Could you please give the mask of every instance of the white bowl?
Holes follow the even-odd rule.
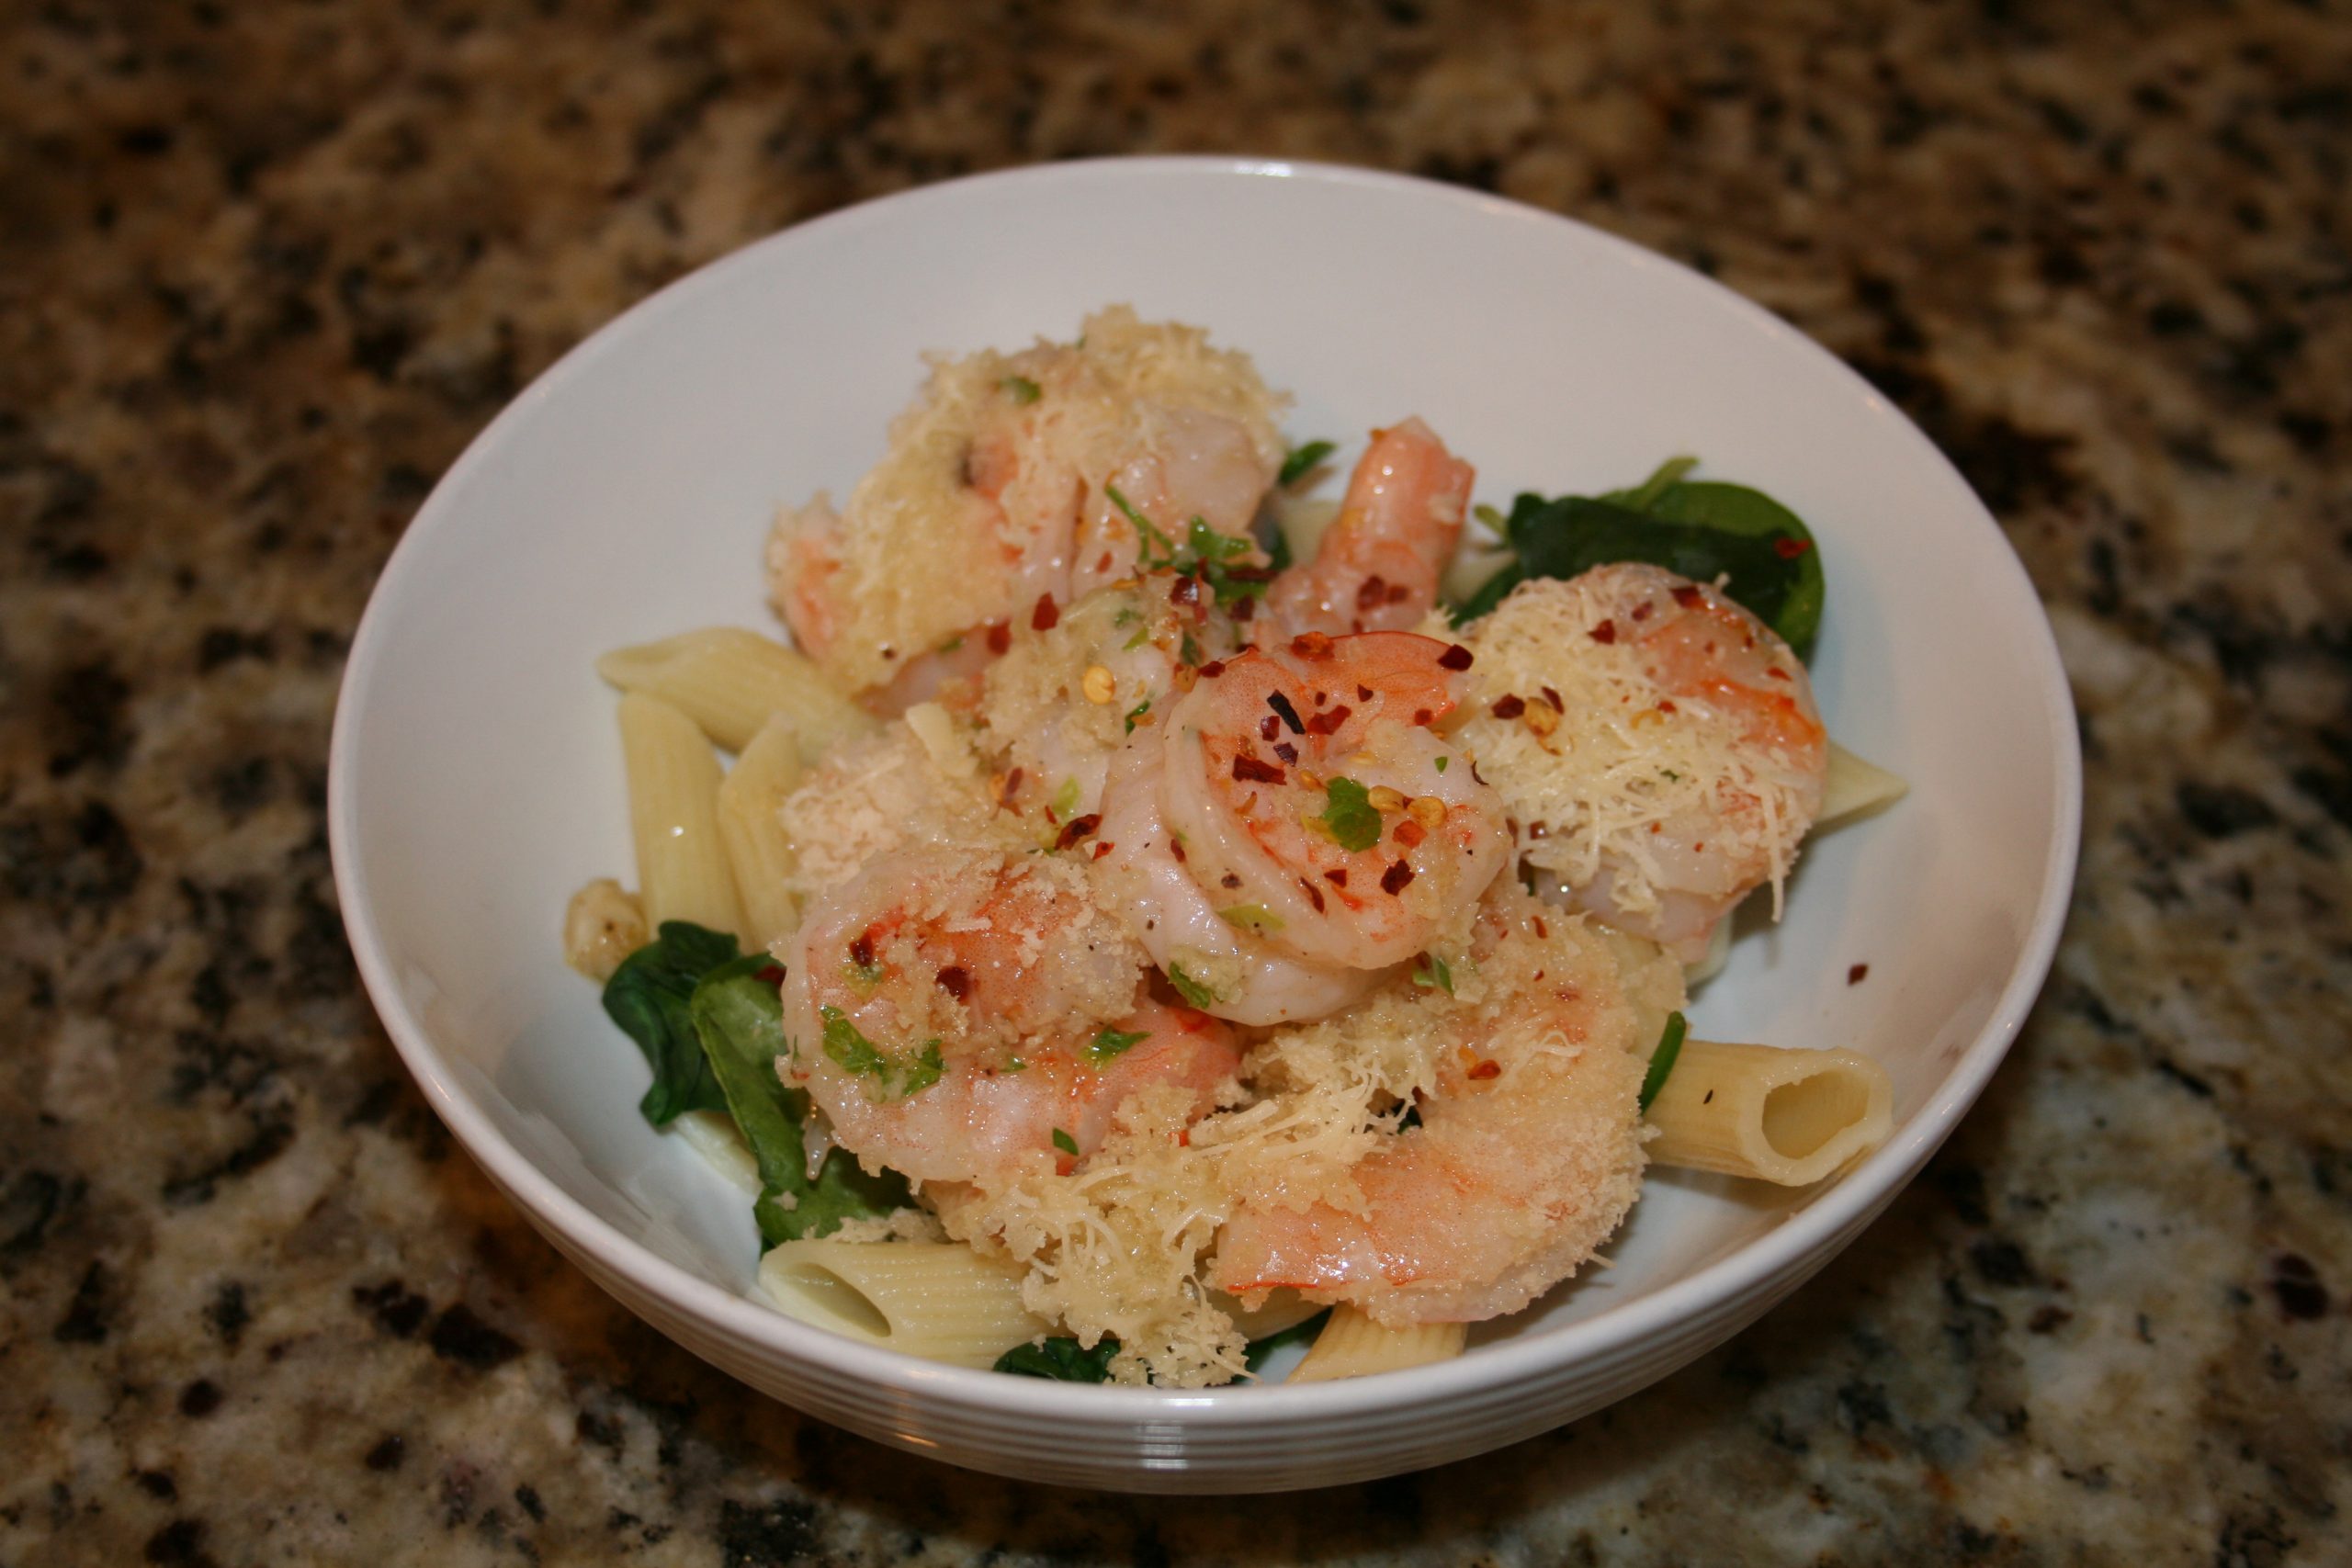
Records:
[[[334,734],[328,812],[343,911],[368,991],[436,1113],[541,1232],[606,1290],[684,1346],[760,1390],[855,1432],[964,1465],[1037,1480],[1147,1491],[1272,1491],[1374,1477],[1466,1456],[1535,1434],[1631,1393],[1726,1339],[1853,1241],[1948,1134],[2004,1055],[2047,968],[2066,904],[2078,833],[2079,764],[2070,697],[2036,596],[1992,519],[1933,446],[1858,376],[1775,317],[1658,255],[1557,217],[1441,186],[1365,172],[1286,164],[1183,159],[1058,164],[940,185],[843,211],[756,243],[673,285],[596,333],[517,398],[429,497],[381,577],[354,645]],[[922,377],[921,353],[1071,337],[1087,310],[1112,301],[1205,326],[1296,396],[1291,434],[1360,443],[1367,427],[1417,412],[1478,467],[1482,498],[1617,487],[1679,452],[1791,504],[1817,532],[1831,588],[1815,681],[1832,733],[1913,784],[1894,810],[1809,847],[1782,926],[1747,936],[1695,1007],[1694,1030],[1712,1037],[1859,1046],[1892,1072],[1898,1129],[1883,1148],[1826,1189],[1787,1194],[1670,1172],[1652,1176],[1606,1269],[1475,1336],[1459,1361],[1347,1383],[1165,1391],[1061,1384],[946,1368],[839,1339],[782,1316],[752,1295],[756,1235],[741,1195],[638,1116],[644,1065],[559,955],[559,911],[578,884],[631,866],[611,697],[590,669],[599,651],[718,620],[767,627],[757,560],[774,507],[852,486]]]

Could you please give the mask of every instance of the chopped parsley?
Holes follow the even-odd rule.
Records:
[[[1279,470],[1277,483],[1286,489],[1295,484],[1336,450],[1335,444],[1327,440],[1313,440],[1290,450]]]
[[[1271,934],[1283,930],[1284,922],[1281,917],[1263,905],[1254,903],[1228,907],[1216,911],[1224,921],[1239,929],[1260,934]]]
[[[1218,605],[1229,608],[1241,598],[1265,595],[1271,585],[1272,570],[1237,562],[1237,558],[1257,553],[1251,538],[1221,535],[1198,515],[1191,519],[1182,546],[1141,513],[1114,485],[1105,485],[1105,494],[1138,532],[1137,571],[1144,572],[1166,570],[1198,577],[1210,587]]]
[[[822,1045],[827,1055],[848,1073],[873,1079],[883,1099],[904,1099],[936,1084],[944,1071],[939,1039],[925,1041],[911,1062],[883,1052],[838,1008],[824,1005],[820,1010],[823,1024]]]
[[[1442,957],[1433,952],[1421,954],[1411,976],[1412,983],[1419,987],[1442,989],[1450,997],[1455,993],[1450,968]]]
[[[1148,713],[1152,705],[1150,699],[1147,698],[1126,713],[1125,716],[1125,732],[1131,735],[1143,716]]]
[[[1174,987],[1193,1007],[1205,1009],[1222,999],[1215,989],[1187,974],[1180,964],[1170,964],[1167,971],[1168,977]]]
[[[1000,384],[1016,404],[1025,406],[1036,402],[1043,393],[1039,384],[1025,377],[1015,375],[1004,378]]]
[[[1063,1129],[1056,1126],[1052,1132],[1052,1143],[1056,1148],[1065,1154],[1075,1156],[1079,1154],[1079,1147],[1071,1134]]]
[[[939,645],[936,651],[942,654],[952,653],[960,649],[966,639],[960,633]]]
[[[1330,779],[1327,785],[1327,807],[1317,819],[1325,825],[1333,840],[1343,849],[1354,852],[1368,849],[1378,841],[1382,831],[1380,812],[1370,804],[1366,786],[1344,776]]]
[[[1099,1032],[1084,1053],[1090,1063],[1098,1066],[1105,1065],[1148,1037],[1148,1032],[1123,1032],[1106,1028]]]
[[[1441,755],[1434,760],[1435,770],[1442,774],[1446,771],[1450,760],[1448,756]]]
[[[1065,779],[1048,803],[1047,810],[1052,819],[1057,822],[1066,821],[1075,816],[1081,800],[1081,788],[1078,780],[1073,776]]]
[[[1120,1341],[1105,1334],[1092,1349],[1083,1348],[1073,1336],[1048,1337],[1040,1344],[1021,1344],[1002,1353],[991,1369],[1000,1373],[1069,1382],[1100,1383],[1108,1381],[1108,1365],[1120,1349]]]
[[[887,975],[886,969],[879,963],[861,964],[853,959],[843,961],[842,968],[844,975],[867,987],[877,987]]]
[[[1677,1011],[1669,1015],[1658,1044],[1652,1055],[1638,1097],[1638,1108],[1645,1113],[1667,1080],[1674,1066],[1686,1033],[1687,1024],[1683,1013]]]
[[[1172,563],[1177,549],[1173,540],[1134,506],[1115,485],[1105,484],[1105,495],[1137,530],[1138,536],[1137,570],[1146,571]],[[1156,543],[1162,552],[1161,559],[1153,559],[1153,547]]]

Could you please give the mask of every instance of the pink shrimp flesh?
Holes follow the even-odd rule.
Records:
[[[1376,433],[1351,479],[1340,513],[1323,535],[1313,560],[1294,566],[1275,581],[1268,598],[1274,618],[1295,631],[1315,630],[1331,634],[1413,628],[1435,605],[1440,579],[1461,535],[1476,469],[1453,456],[1419,418],[1411,418]]]

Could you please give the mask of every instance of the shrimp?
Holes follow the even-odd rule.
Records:
[[[888,449],[838,513],[824,500],[780,515],[767,552],[771,596],[807,653],[886,715],[972,673],[1002,648],[1005,629],[1051,618],[1057,608],[1137,568],[1144,542],[1113,491],[1182,536],[1195,517],[1218,535],[1246,538],[1259,502],[1271,487],[1282,454],[1272,416],[1280,404],[1242,355],[1208,349],[1198,329],[1137,322],[1132,311],[1116,307],[1090,318],[1080,342],[936,362],[925,394],[893,424]]]
[[[1478,778],[1467,756],[1432,728],[1454,710],[1469,650],[1412,633],[1377,632],[1331,637],[1309,631],[1275,649],[1257,648],[1202,668],[1196,686],[1169,712],[1162,789],[1167,829],[1182,847],[1190,876],[1217,902],[1220,915],[1277,952],[1315,965],[1375,970],[1415,957],[1470,908],[1505,862],[1509,841],[1498,798]]]
[[[1419,1100],[1419,1124],[1385,1137],[1345,1172],[1335,1193],[1306,1170],[1244,1196],[1219,1233],[1211,1283],[1247,1299],[1286,1286],[1317,1301],[1351,1303],[1384,1325],[1476,1321],[1517,1311],[1577,1269],[1617,1225],[1634,1197],[1643,1164],[1636,1096],[1644,1073],[1640,1031],[1651,1009],[1634,1000],[1664,988],[1679,1001],[1679,971],[1656,957],[1622,965],[1610,942],[1578,918],[1563,916],[1506,882],[1481,907],[1472,946],[1485,991],[1477,1003],[1429,1000],[1443,1010],[1433,1091]]]
[[[786,956],[783,998],[789,1049],[783,1074],[828,1114],[836,1140],[870,1166],[888,1166],[921,1182],[989,1181],[1046,1156],[1063,1166],[1099,1146],[1129,1098],[1148,1087],[1170,1085],[1191,1092],[1194,1116],[1210,1111],[1233,1080],[1240,1058],[1228,1027],[1206,1015],[1155,999],[1144,990],[1144,954],[1120,923],[1095,905],[1081,872],[1067,862],[981,850],[928,847],[889,852],[814,902]]]
[[[1476,472],[1471,465],[1452,456],[1422,420],[1411,418],[1375,433],[1351,479],[1340,513],[1323,535],[1313,560],[1295,566],[1275,581],[1268,604],[1276,620],[1292,630],[1339,633],[1408,629],[1420,624],[1434,606],[1441,577],[1459,539]]]
[[[1524,583],[1470,635],[1479,653],[1485,710],[1463,732],[1520,824],[1520,852],[1549,895],[1697,963],[1720,920],[1758,885],[1784,882],[1797,844],[1819,810],[1826,767],[1826,739],[1804,666],[1770,629],[1718,591],[1648,564],[1621,563],[1594,568],[1570,581]],[[1568,691],[1557,704],[1546,689],[1513,692],[1493,688],[1531,671]]]

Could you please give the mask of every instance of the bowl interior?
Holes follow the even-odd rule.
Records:
[[[1833,736],[1912,782],[1899,807],[1809,847],[1781,925],[1749,931],[1696,1007],[1694,1030],[1713,1038],[1860,1047],[1894,1076],[1899,1135],[1847,1183],[1886,1188],[1917,1165],[1998,1059],[2047,961],[2074,851],[2072,717],[2040,609],[1995,525],[1934,448],[1864,383],[1783,323],[1676,265],[1588,229],[1454,190],[1339,171],[1171,161],[1068,166],[939,186],[790,231],[684,280],[605,330],[524,394],[436,489],[384,575],[356,649],[340,714],[331,807],[350,934],[392,1033],[445,1115],[509,1188],[544,1180],[574,1242],[675,1283],[647,1253],[730,1296],[751,1289],[756,1237],[741,1198],[636,1113],[646,1068],[558,952],[565,898],[591,876],[633,877],[611,696],[591,668],[606,649],[718,621],[774,629],[761,595],[759,548],[775,506],[852,487],[923,375],[921,354],[1072,336],[1088,310],[1113,301],[1206,326],[1295,396],[1290,434],[1339,440],[1343,472],[1371,426],[1418,412],[1479,468],[1479,499],[1624,485],[1678,452],[1775,495],[1812,523],[1831,586],[1814,677]],[[1614,1252],[1616,1263],[1477,1340],[1547,1336],[1644,1304],[1829,1200],[1670,1173],[1655,1177]],[[751,1330],[788,1351],[824,1348],[780,1316]]]

